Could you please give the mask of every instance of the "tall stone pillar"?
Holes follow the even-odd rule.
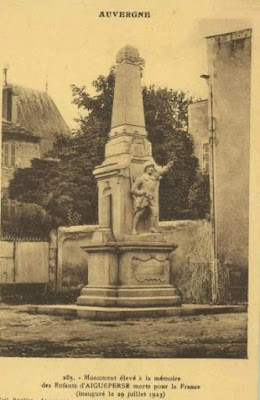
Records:
[[[117,69],[114,96],[110,137],[112,137],[125,132],[146,136],[143,102],[141,90],[141,86],[139,62],[139,53],[136,49],[128,45],[119,51],[117,58],[118,67]]]
[[[144,112],[140,78],[139,55],[138,50],[128,45],[119,51],[117,58],[117,67],[114,96],[111,129],[109,135],[109,139],[105,147],[105,159],[103,163],[95,168],[94,173],[98,183],[99,197],[99,222],[102,226],[106,206],[104,198],[109,186],[111,191],[111,227],[116,238],[120,237],[124,234],[130,234],[132,227],[133,213],[132,200],[130,190],[131,186],[137,175],[142,173],[143,164],[148,161],[153,162],[151,144],[148,140],[145,125]]]
[[[93,172],[97,180],[99,204],[99,228],[95,232],[91,243],[82,247],[89,254],[88,271],[88,285],[84,287],[76,304],[85,306],[120,307],[166,307],[180,305],[181,301],[170,281],[170,269],[169,258],[171,253],[178,245],[167,242],[167,238],[161,233],[150,233],[149,224],[149,217],[141,219],[138,223],[137,235],[132,233],[134,215],[133,198],[131,190],[136,179],[144,173],[144,165],[152,164],[159,170],[164,170],[156,164],[152,157],[152,147],[147,138],[140,78],[139,55],[138,50],[128,45],[119,51],[117,58],[117,66],[111,127],[108,141],[105,147],[105,158],[103,163],[95,168]],[[158,209],[158,185],[153,198],[153,218],[157,218],[155,210]]]

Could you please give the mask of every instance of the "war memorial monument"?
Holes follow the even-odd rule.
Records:
[[[118,319],[142,316],[149,317],[171,315],[176,312],[176,306],[181,306],[181,299],[171,279],[170,255],[179,245],[170,240],[168,235],[159,231],[158,223],[159,209],[159,184],[164,175],[174,164],[170,160],[166,166],[158,166],[152,156],[152,147],[147,136],[141,87],[139,54],[137,49],[127,45],[118,54],[111,127],[105,149],[105,155],[103,163],[95,168],[93,173],[97,181],[99,219],[98,228],[82,248],[88,253],[88,283],[83,288],[75,306],[54,306],[55,312],[61,314],[70,312],[80,317],[92,319]]]
[[[173,163],[169,162],[165,167],[159,167],[152,157],[152,147],[147,138],[144,115],[140,78],[139,55],[137,50],[130,46],[126,46],[117,54],[117,66],[111,128],[105,150],[105,159],[102,165],[95,167],[94,172],[98,186],[99,208],[99,229],[94,233],[91,243],[83,248],[89,253],[88,272],[88,285],[84,287],[77,301],[77,305],[111,307],[164,307],[180,305],[181,300],[170,282],[170,271],[169,258],[171,253],[177,246],[173,243],[169,243],[165,237],[158,231],[158,215],[159,203],[158,194],[160,178],[171,168]]]

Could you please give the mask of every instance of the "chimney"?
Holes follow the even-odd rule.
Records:
[[[12,85],[8,85],[7,76],[8,68],[10,68],[6,65],[3,69],[3,87],[2,92],[3,90],[2,103],[2,117],[9,121],[12,121]]]
[[[9,66],[7,65],[5,65],[3,69],[3,73],[4,77],[3,82],[4,82],[4,86],[7,86],[7,73]]]

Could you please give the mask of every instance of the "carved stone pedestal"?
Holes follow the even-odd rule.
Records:
[[[148,234],[135,236],[127,235],[124,241],[107,241],[103,240],[99,242],[92,241],[90,245],[82,247],[89,254],[88,268],[88,285],[82,289],[81,295],[78,299],[77,304],[87,306],[114,307],[165,307],[180,305],[182,300],[177,294],[176,290],[170,282],[170,264],[169,260],[171,252],[177,247],[175,244],[164,241],[161,234]]]

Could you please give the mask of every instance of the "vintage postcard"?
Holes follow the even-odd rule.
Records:
[[[2,85],[0,100],[2,119],[0,130],[1,199],[0,226],[0,400],[64,400],[97,398],[152,399],[258,399],[259,331],[259,183],[260,29],[260,4],[257,0],[197,1],[166,0],[161,4],[153,0],[130,1],[108,0],[47,0],[41,3],[30,0],[8,0],[0,5],[0,37]]]

